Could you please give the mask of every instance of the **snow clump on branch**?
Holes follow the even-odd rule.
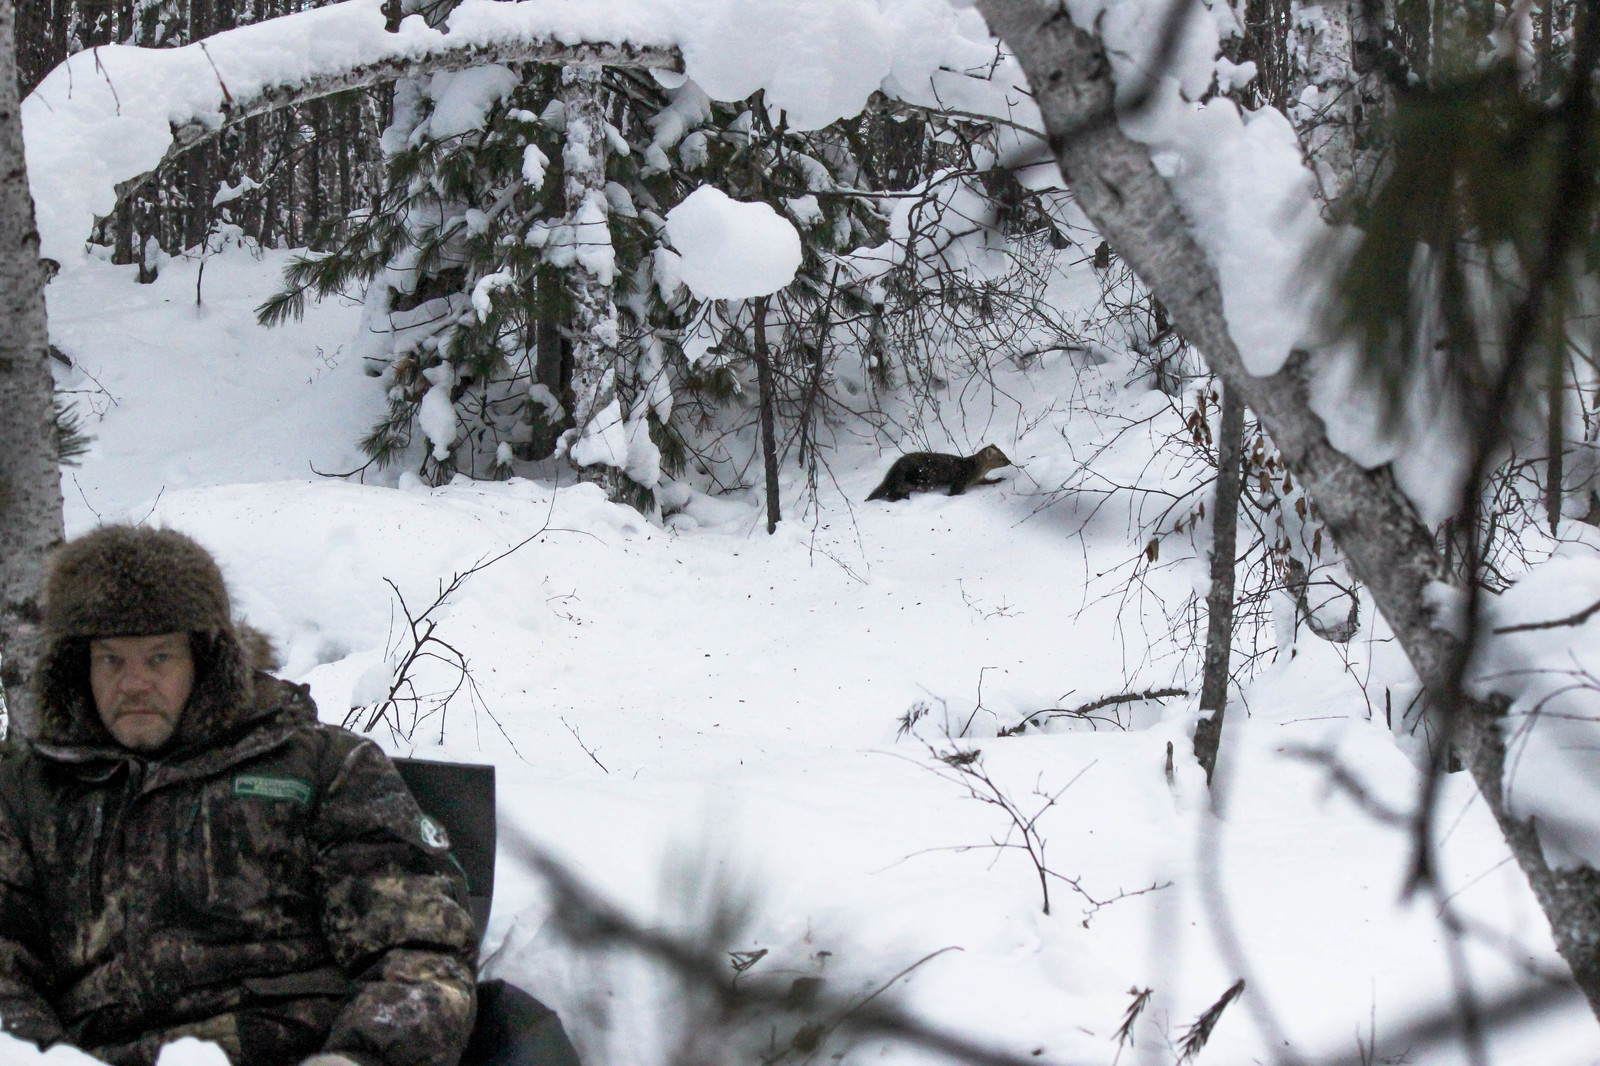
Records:
[[[701,186],[665,215],[667,232],[680,257],[676,275],[699,299],[740,299],[770,295],[792,282],[803,258],[800,237],[792,224],[763,202],[738,202],[712,186]]]

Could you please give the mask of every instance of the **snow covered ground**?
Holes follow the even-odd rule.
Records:
[[[64,481],[70,533],[118,519],[174,525],[217,553],[244,615],[278,642],[288,678],[309,681],[327,721],[371,695],[399,633],[392,580],[414,612],[430,604],[443,581],[534,535],[521,549],[466,580],[443,610],[440,634],[468,657],[482,700],[371,735],[393,753],[495,764],[501,825],[536,842],[643,920],[682,925],[681,871],[695,865],[749,886],[757,906],[734,950],[770,949],[755,969],[820,975],[847,992],[875,988],[926,955],[951,946],[893,986],[906,1005],[944,1028],[1047,1063],[1113,1063],[1130,988],[1156,990],[1123,1062],[1172,1063],[1185,1029],[1241,975],[1252,997],[1225,1012],[1200,1060],[1222,1064],[1356,1053],[1375,1029],[1378,1062],[1464,1063],[1459,1045],[1411,1049],[1385,1041],[1417,1013],[1452,1001],[1445,941],[1431,904],[1398,902],[1408,841],[1362,812],[1293,748],[1331,749],[1383,800],[1404,807],[1417,776],[1384,723],[1384,690],[1410,681],[1397,652],[1363,632],[1349,662],[1309,637],[1267,670],[1229,711],[1215,811],[1187,742],[1193,700],[1122,707],[1122,725],[994,734],[1033,712],[1174,682],[1174,664],[1138,651],[1167,625],[1151,605],[1110,596],[1102,575],[1137,552],[1126,526],[1038,505],[1099,429],[1051,402],[1102,371],[1059,363],[1009,377],[983,428],[950,442],[953,451],[997,443],[1023,467],[1003,485],[895,504],[861,502],[889,464],[863,444],[832,459],[840,479],[804,517],[802,480],[784,485],[786,522],[769,538],[756,495],[694,498],[665,528],[543,469],[529,479],[429,488],[389,472],[360,482],[317,477],[362,465],[355,443],[382,404],[379,386],[351,356],[359,309],[326,302],[299,324],[266,332],[251,311],[275,286],[281,258],[233,251],[208,261],[196,306],[197,263],[172,260],[152,287],[94,259],[67,263],[49,290],[52,339],[76,364],[61,380],[78,394],[96,444]],[[615,957],[579,958],[552,931],[545,891],[513,849],[502,850],[487,949],[490,973],[515,979],[560,1010],[590,1065],[664,1062],[676,1012],[664,988]],[[1559,964],[1544,920],[1465,774],[1445,782],[1443,856],[1456,907],[1488,935],[1467,950],[1478,993],[1489,998]],[[966,730],[989,776],[1029,814],[1060,792],[1038,823],[1050,869],[1078,880],[1086,896],[1055,880],[1048,916],[1027,858],[981,847],[1008,831],[1003,811],[968,798],[899,721],[921,703],[920,737]],[[1577,997],[1533,1024],[1494,1035],[1495,1064],[1600,1064],[1600,1026]],[[854,1049],[848,1061],[919,1061],[918,1053]],[[1192,562],[1155,575],[1170,592],[1199,576]]]

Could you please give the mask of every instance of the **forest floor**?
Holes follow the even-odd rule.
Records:
[[[199,264],[174,259],[151,287],[98,260],[69,264],[49,288],[52,339],[76,364],[64,375],[96,442],[63,480],[70,534],[110,521],[143,521],[182,528],[217,553],[244,617],[275,639],[289,679],[308,682],[329,723],[379,692],[406,618],[432,605],[442,583],[517,544],[519,549],[466,579],[437,612],[439,636],[466,658],[475,687],[440,713],[402,706],[369,734],[392,753],[496,765],[502,843],[485,971],[517,981],[559,1010],[590,1066],[668,1062],[691,1016],[673,982],[619,951],[582,951],[564,940],[520,841],[532,842],[642,921],[687,930],[719,892],[746,892],[750,908],[725,947],[765,954],[748,975],[818,976],[843,995],[884,993],[940,1028],[1043,1063],[1170,1064],[1194,1020],[1242,976],[1248,999],[1225,1010],[1200,1061],[1244,1064],[1289,1056],[1430,1064],[1467,1062],[1458,1042],[1422,1046],[1396,1037],[1411,1020],[1454,1001],[1445,935],[1432,900],[1400,900],[1409,840],[1374,820],[1296,749],[1334,752],[1376,797],[1403,808],[1418,789],[1413,743],[1386,725],[1386,695],[1415,685],[1371,609],[1346,649],[1306,636],[1272,656],[1230,707],[1215,800],[1190,752],[1193,698],[1110,705],[1091,719],[1043,714],[1022,735],[996,736],[1029,716],[1126,692],[1192,686],[1192,658],[1169,649],[1181,603],[1206,577],[1193,546],[1173,550],[1123,592],[1143,545],[1123,506],[1092,513],[1052,492],[1108,429],[1105,419],[1061,398],[1093,394],[1132,419],[1166,399],[1123,382],[1119,363],[1082,367],[1065,358],[986,383],[953,381],[942,403],[952,451],[998,443],[1019,465],[1001,485],[864,504],[893,455],[867,439],[840,446],[813,500],[798,469],[785,476],[783,524],[768,537],[757,491],[693,496],[684,513],[660,525],[543,466],[508,482],[427,486],[391,471],[338,481],[363,462],[355,443],[382,408],[382,388],[351,356],[359,309],[330,300],[281,330],[256,327],[252,310],[276,285],[283,256],[230,252]],[[1464,948],[1474,990],[1488,1000],[1560,968],[1546,923],[1466,774],[1446,779],[1441,819],[1443,875],[1454,905],[1480,932]],[[1533,1021],[1492,1034],[1494,1064],[1600,1064],[1600,1027],[1576,995]],[[1049,871],[1050,914],[1028,855],[1005,808],[968,794],[989,781],[1036,827]],[[925,1062],[928,1053],[869,1041],[849,1049],[847,1062]],[[1148,466],[1148,439],[1134,433],[1100,456],[1109,469]],[[1114,1038],[1137,988],[1155,990],[1126,1049]],[[976,779],[932,756],[959,748],[981,750]],[[424,690],[454,683],[436,662]]]

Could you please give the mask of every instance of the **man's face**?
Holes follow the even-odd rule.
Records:
[[[163,747],[174,733],[194,685],[194,664],[188,635],[182,632],[152,636],[100,638],[90,642],[90,684],[100,719],[116,741],[128,749],[151,753]]]

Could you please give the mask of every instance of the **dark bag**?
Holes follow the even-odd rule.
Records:
[[[481,981],[477,986],[478,1011],[476,1024],[461,1061],[461,1066],[581,1066],[577,1054],[556,1014],[524,991],[500,979]]]

